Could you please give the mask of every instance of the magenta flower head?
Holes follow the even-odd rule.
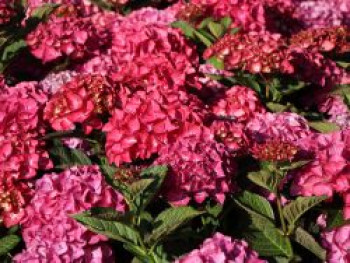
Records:
[[[200,247],[199,249],[196,249],[184,256],[175,261],[175,263],[195,263],[193,262],[210,263],[212,262],[219,263],[233,262],[238,263],[262,263],[267,262],[258,258],[258,254],[254,251],[250,249],[245,241],[241,240],[234,240],[230,237],[224,235],[220,233],[216,233],[213,237],[206,239]]]

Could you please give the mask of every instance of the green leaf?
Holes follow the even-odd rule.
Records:
[[[309,126],[314,129],[322,133],[328,133],[332,132],[337,131],[340,129],[336,124],[328,122],[322,121],[311,121],[313,122],[309,122]]]
[[[210,47],[212,44],[212,43],[208,37],[207,37],[202,33],[198,31],[195,30],[194,32],[194,36],[200,40],[206,47]]]
[[[270,102],[266,103],[267,108],[273,112],[281,112],[285,111],[288,107],[288,106],[281,104],[273,102]]]
[[[276,228],[269,228],[267,227],[261,231],[255,231],[247,233],[245,237],[248,242],[254,250],[258,252],[260,256],[264,256],[268,257],[275,256],[284,256],[290,258],[293,254],[292,247],[289,239],[286,235],[285,237],[280,230]]]
[[[34,19],[33,18],[37,19],[41,21],[47,19],[49,15],[59,7],[59,4],[54,4],[46,3],[48,4],[44,4],[37,8],[32,11],[30,19]]]
[[[92,163],[88,156],[83,152],[77,149],[71,149],[72,162],[77,165],[91,165]]]
[[[278,189],[279,183],[280,185],[281,178],[275,175],[274,174],[264,170],[262,170],[258,172],[252,172],[248,174],[248,178],[254,183],[270,191],[271,192],[276,193]]]
[[[223,60],[219,59],[218,58],[214,56],[214,57],[209,58],[206,62],[211,64],[217,69],[223,70],[224,68],[224,64]]]
[[[213,22],[214,21],[210,21],[208,24],[208,27],[210,31],[217,39],[221,37],[224,33],[224,28],[221,24]]]
[[[8,253],[18,245],[21,239],[16,235],[10,235],[0,238],[0,256],[5,255]]]
[[[230,34],[232,35],[237,34],[240,30],[240,28],[233,28],[230,30]]]
[[[225,17],[220,20],[220,24],[223,25],[225,30],[227,30],[231,24],[232,23],[232,19],[229,17]]]
[[[2,57],[2,59],[3,61],[8,60],[12,58],[25,48],[27,45],[25,40],[21,39],[20,39],[16,41],[7,46],[6,47],[3,52]]]
[[[113,10],[113,5],[110,3],[106,1],[100,0],[88,0],[92,3],[96,5],[102,9],[110,11]]]
[[[327,199],[327,197],[325,196],[313,196],[311,197],[299,197],[295,200],[286,205],[283,209],[283,214],[287,221],[288,221],[290,229],[294,228],[295,224],[300,217],[309,210],[323,201]]]
[[[194,34],[196,30],[188,23],[184,21],[176,21],[172,23],[171,26],[175,28],[180,28],[184,34],[186,36],[190,38],[194,38]]]
[[[146,239],[146,243],[153,243],[158,242],[170,234],[182,225],[205,212],[196,210],[191,207],[171,207],[159,214],[155,220],[154,225],[155,227],[151,233]]]
[[[84,215],[101,219],[111,221],[117,221],[125,218],[125,214],[123,214],[119,212],[112,208],[106,207],[94,207],[84,212]]]
[[[166,176],[168,171],[168,167],[165,165],[158,165],[156,166],[152,166],[142,170],[140,174],[141,177],[154,177],[155,175],[157,176],[164,177]]]
[[[248,213],[251,225],[250,226],[251,228],[263,230],[264,228],[268,227],[272,228],[275,227],[274,222],[270,219],[262,215],[257,212],[246,206],[236,199],[234,201],[237,205],[243,209]]]
[[[249,208],[259,214],[269,219],[273,220],[275,219],[273,210],[269,202],[264,198],[259,195],[252,193],[248,191],[244,191],[236,198],[240,203],[241,204]]]
[[[104,220],[99,218],[93,217],[85,212],[73,215],[72,216],[73,218],[84,225],[90,230],[97,233],[104,235],[112,239],[118,240],[118,241],[126,243],[136,244],[138,243],[139,235],[137,231],[127,224],[119,221],[124,221],[126,220],[114,221]]]
[[[313,236],[303,229],[304,228],[298,227],[295,232],[294,236],[294,240],[301,245],[307,249],[314,254],[324,262],[326,259],[326,252],[313,237]]]
[[[200,23],[198,27],[199,29],[203,29],[207,27],[210,21],[211,22],[215,20],[211,17],[208,17],[206,18]]]
[[[303,160],[295,162],[294,162],[287,164],[284,165],[280,167],[280,170],[285,171],[289,171],[295,169],[300,168],[304,166],[309,163],[310,163],[310,160]]]
[[[345,220],[344,218],[343,211],[341,210],[332,210],[334,211],[329,211],[327,214],[327,229],[330,230],[334,228],[343,226],[344,225],[350,224],[350,220]]]

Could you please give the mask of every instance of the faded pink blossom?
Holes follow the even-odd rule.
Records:
[[[339,227],[330,231],[324,231],[322,234],[322,245],[326,248],[327,252],[327,262],[332,263],[345,263],[350,262],[350,225],[344,225],[346,226]]]
[[[217,232],[211,238],[207,238],[199,248],[194,250],[188,254],[179,258],[175,263],[195,263],[199,262],[204,263],[212,263],[210,262],[221,263],[231,262],[240,263],[262,263],[267,261],[258,258],[258,254],[254,251],[249,248],[247,243],[243,240],[236,240]]]
[[[21,253],[15,256],[14,262],[106,262],[112,260],[113,255],[111,250],[105,242],[106,238],[103,236],[95,234],[89,231],[83,226],[70,217],[70,215],[84,211],[93,207],[111,207],[121,212],[125,211],[126,206],[122,196],[106,184],[97,166],[83,166],[79,167],[75,167],[58,174],[46,174],[36,182],[34,197],[30,203],[25,209],[25,217],[21,223],[22,227],[23,238],[26,244],[26,249]]]
[[[236,172],[236,166],[233,159],[223,146],[213,141],[203,130],[203,135],[198,138],[195,136],[185,136],[180,138],[172,145],[160,151],[160,157],[156,160],[156,164],[169,165],[170,171],[165,182],[163,192],[168,201],[175,205],[187,205],[192,200],[198,203],[202,203],[206,198],[210,198],[222,204],[224,202],[226,194],[236,189],[231,183],[232,177],[234,177]]]

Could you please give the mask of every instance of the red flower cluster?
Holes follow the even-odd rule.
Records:
[[[110,85],[104,77],[97,75],[88,75],[84,76],[79,76],[64,85],[51,99],[47,104],[44,113],[44,119],[50,122],[51,126],[56,130],[70,130],[75,128],[75,123],[80,123],[84,125],[87,133],[93,128],[101,128],[102,123],[95,115],[106,113],[110,111],[117,106],[117,91],[112,87]]]
[[[214,56],[224,61],[225,69],[230,70],[244,70],[253,73],[267,73],[280,72],[293,73],[293,66],[288,61],[288,49],[281,35],[277,34],[273,34],[266,32],[262,33],[252,32],[247,33],[228,34],[217,42],[215,44],[205,51],[204,56],[207,59]]]
[[[102,48],[109,43],[110,38],[106,36],[109,25],[113,23],[118,17],[100,14],[86,18],[81,18],[72,16],[66,17],[52,17],[47,23],[42,23],[32,32],[27,36],[26,41],[32,54],[39,59],[46,63],[54,61],[58,59],[67,57],[74,60],[86,59],[87,57],[95,55]]]
[[[334,51],[337,53],[344,53],[350,51],[350,32],[348,27],[342,26],[337,27],[325,28],[315,29],[311,29],[299,32],[298,34],[294,34],[290,39],[292,45],[306,49],[310,49],[317,52],[325,52]]]
[[[143,159],[151,158],[152,154],[156,154],[164,147],[174,142],[179,136],[185,132],[190,131],[196,132],[197,126],[202,124],[203,116],[200,105],[191,101],[194,98],[181,91],[176,91],[163,94],[156,90],[148,94],[144,91],[138,91],[132,97],[127,99],[123,105],[122,109],[116,109],[111,118],[104,128],[107,133],[106,153],[110,161],[118,165],[122,163],[129,162],[138,158]]]
[[[11,20],[16,14],[15,10],[11,7],[11,3],[0,3],[0,26],[6,24],[10,22]],[[10,0],[9,2],[11,2]]]
[[[20,220],[21,209],[27,201],[30,192],[24,182],[19,182],[19,180],[26,180],[35,177],[38,169],[45,169],[51,167],[51,163],[48,157],[48,153],[44,149],[45,143],[37,138],[43,135],[44,129],[43,123],[40,116],[43,106],[47,99],[46,94],[39,90],[36,83],[31,82],[19,84],[17,87],[4,87],[0,92],[0,194],[2,195],[1,202],[0,216],[8,227],[15,224]]]
[[[349,177],[350,161],[349,157],[350,137],[349,129],[341,132],[334,132],[329,134],[313,135],[299,142],[299,146],[314,156],[314,160],[291,175],[293,176],[294,182],[291,190],[294,195],[301,194],[305,196],[318,195],[316,196],[325,195],[332,197],[336,192],[344,196],[344,200],[346,204],[344,207],[344,214],[346,218],[350,218],[350,213],[348,205],[349,201],[350,185]]]
[[[164,194],[170,202],[176,205],[187,205],[192,199],[198,203],[202,203],[209,196],[221,204],[224,202],[226,193],[231,192],[236,188],[231,182],[235,175],[236,171],[235,163],[230,155],[223,146],[219,145],[206,135],[206,130],[203,133],[198,139],[198,136],[184,136],[180,138],[173,144],[169,147],[163,148],[160,152],[160,156],[155,163],[159,164],[168,165],[171,169],[169,174],[166,179],[164,189]]]

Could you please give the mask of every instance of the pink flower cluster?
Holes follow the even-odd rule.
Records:
[[[350,3],[346,0],[305,0],[303,1],[296,1],[296,9],[294,15],[298,20],[302,22],[303,26],[309,28],[317,28],[334,26],[345,25],[349,25]]]
[[[58,174],[47,174],[36,182],[35,193],[30,203],[25,209],[25,216],[22,222],[22,226],[23,238],[26,244],[26,249],[14,258],[15,262],[104,262],[110,262],[113,258],[112,251],[106,243],[106,237],[94,234],[75,221],[70,215],[81,212],[96,206],[101,207],[111,207],[121,212],[125,211],[126,206],[122,196],[106,184],[97,166],[82,166],[80,167],[75,167]]]
[[[47,101],[47,95],[39,89],[37,83],[33,82],[24,82],[14,87],[3,87],[0,91],[0,190],[1,199],[0,212],[0,216],[8,227],[15,224],[21,219],[17,214],[21,213],[22,208],[27,201],[29,196],[26,192],[30,192],[24,182],[18,181],[31,179],[36,176],[38,169],[46,169],[51,167],[51,162],[45,148],[45,143],[38,138],[43,135],[45,131],[41,115],[44,103]],[[8,199],[12,194],[16,197]]]
[[[230,262],[241,263],[262,263],[266,261],[259,259],[257,253],[249,248],[247,242],[240,240],[232,240],[231,238],[220,233],[216,233],[213,237],[206,239],[200,247],[199,249],[194,250],[188,254],[182,257],[175,261],[175,263],[211,262],[220,263]]]
[[[236,188],[231,182],[235,175],[236,171],[235,161],[233,159],[223,146],[214,141],[203,131],[202,137],[199,139],[194,136],[185,136],[177,141],[171,146],[160,151],[160,156],[156,162],[157,164],[168,165],[171,170],[166,180],[164,188],[164,193],[168,200],[175,205],[187,205],[193,198],[197,203],[201,203],[208,197],[210,197],[223,205],[225,198],[225,194],[232,191]]]
[[[322,234],[322,241],[323,245],[327,250],[327,262],[332,263],[346,263],[350,261],[350,225],[344,225],[346,226],[339,227],[330,231],[324,231]]]
[[[98,54],[99,50],[104,48],[112,40],[108,36],[108,28],[118,20],[118,16],[106,14],[95,14],[94,16],[83,18],[73,16],[61,17],[53,16],[47,23],[42,23],[32,32],[27,36],[26,41],[33,55],[45,63],[51,62],[59,59],[66,58],[77,60],[85,59]]]
[[[173,144],[178,137],[186,132],[191,131],[196,133],[203,120],[203,113],[200,102],[196,100],[191,96],[182,91],[178,90],[161,93],[157,90],[148,93],[141,91],[137,92],[123,103],[123,108],[114,110],[113,114],[108,123],[105,125],[104,130],[107,134],[106,152],[110,161],[119,164],[132,161],[138,158],[143,159],[151,158],[152,154],[156,154],[163,148],[170,144]]]
[[[293,183],[291,191],[294,195],[301,195],[308,196],[317,195],[315,196],[325,195],[331,197],[337,193],[343,196],[345,205],[344,206],[344,218],[350,218],[349,202],[350,188],[349,174],[350,164],[349,154],[350,140],[350,130],[344,130],[342,131],[335,132],[328,134],[314,134],[304,139],[299,141],[299,145],[305,152],[313,157],[313,161],[296,171],[291,176],[293,179]]]
[[[117,93],[110,85],[104,77],[97,75],[87,75],[83,76],[79,76],[64,85],[51,99],[46,105],[44,113],[44,119],[48,120],[53,128],[60,131],[75,129],[75,123],[80,123],[84,125],[84,128],[87,134],[94,128],[102,128],[102,123],[96,115],[107,112],[117,106]]]
[[[17,14],[11,6],[11,1],[9,0],[7,4],[7,2],[0,2],[0,26],[6,24],[10,22],[12,18]]]

